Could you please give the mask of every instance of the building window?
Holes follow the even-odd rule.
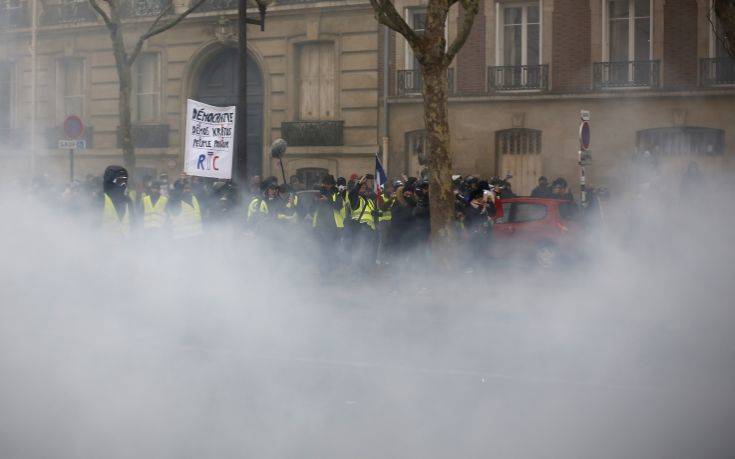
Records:
[[[415,31],[420,34],[424,33],[426,29],[427,17],[427,8],[411,8],[406,10],[406,19],[409,26]],[[413,52],[413,51],[407,41],[406,44],[406,69],[420,71],[420,65]]]
[[[298,81],[299,103],[299,120],[306,121],[331,120],[335,119],[335,54],[333,42],[320,42],[301,45],[299,52]]]
[[[540,3],[536,1],[524,3],[497,3],[496,66],[488,67],[488,87],[489,91],[500,90],[542,90],[548,88],[547,66],[541,65],[541,26]]]
[[[724,155],[724,130],[719,129],[696,127],[674,127],[672,128],[659,128],[643,130],[637,132],[636,140],[637,154],[643,154],[647,152],[657,157],[682,156],[699,156],[703,155],[714,156]]]
[[[538,1],[526,4],[499,4],[500,12],[498,16],[501,23],[498,28],[498,40],[500,52],[497,54],[500,60],[499,65],[504,66],[534,66],[540,64],[541,55],[540,10]]]
[[[0,112],[3,116],[0,116],[0,136],[4,136],[12,126],[14,108],[13,103],[13,90],[12,65],[8,63],[0,63]]]
[[[137,122],[157,121],[160,117],[161,85],[161,76],[159,54],[155,53],[146,53],[140,55],[136,60],[133,70],[133,87],[134,101],[133,120]]]
[[[709,13],[709,57],[700,59],[700,83],[702,86],[735,85],[735,60],[731,58],[727,50],[726,39],[721,21],[714,13],[714,6],[711,6]]]
[[[59,102],[59,108],[58,112],[60,120],[69,115],[76,115],[84,118],[85,92],[85,71],[84,60],[80,58],[66,58],[59,61],[58,66],[58,73],[59,77],[57,83]]]
[[[651,0],[608,0],[605,11],[607,15],[607,32],[606,40],[607,62],[647,61],[651,59],[652,26],[651,7]]]
[[[603,62],[594,64],[594,77],[595,87],[599,89],[621,87],[658,87],[660,70],[659,61],[652,60],[652,0],[603,0]]]

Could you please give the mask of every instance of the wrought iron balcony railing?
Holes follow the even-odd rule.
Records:
[[[296,121],[294,122],[282,122],[281,127],[281,134],[287,142],[289,146],[343,146],[343,137],[344,121]]]
[[[594,84],[595,89],[626,88],[644,87],[651,88],[658,88],[660,79],[660,61],[656,60],[649,60],[647,61],[599,62],[594,64],[593,72]]]
[[[171,6],[171,0],[126,0],[121,6],[121,12],[124,17],[137,17],[156,16],[163,11],[169,9],[172,13]]]
[[[728,58],[706,58],[700,60],[700,85],[706,87],[710,86],[729,85],[735,85],[735,60]]]
[[[523,90],[548,90],[548,65],[523,65],[521,66],[489,66],[487,70],[488,92],[502,91]]]
[[[63,0],[59,3],[51,4],[47,4],[43,6],[43,11],[41,17],[41,25],[55,25],[72,23],[93,22],[97,21],[97,14],[87,0]]]
[[[423,90],[423,80],[420,70],[398,70],[397,75],[397,91],[399,96],[403,96],[420,95]],[[447,69],[448,89],[448,94],[453,95],[455,91],[454,76],[454,68]]]
[[[30,19],[26,3],[16,0],[12,1],[8,0],[4,1],[0,0],[0,28],[18,28],[30,26]]]
[[[202,3],[196,11],[198,13],[210,12],[214,11],[235,10],[238,8],[238,0],[207,0],[203,3]]]

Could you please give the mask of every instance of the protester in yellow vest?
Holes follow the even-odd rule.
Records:
[[[103,180],[103,199],[102,230],[107,235],[115,237],[126,237],[130,234],[133,205],[126,193],[128,181],[128,173],[126,169],[120,166],[116,166],[112,165],[107,167],[104,173]]]
[[[143,230],[148,233],[161,233],[167,221],[167,216],[166,209],[168,201],[167,197],[162,196],[161,191],[161,186],[160,182],[152,182],[147,193],[142,194],[141,204],[142,210]]]
[[[254,228],[265,220],[270,217],[275,218],[277,217],[281,202],[279,198],[279,189],[275,177],[270,177],[262,181],[260,186],[262,195],[253,197],[248,206],[247,216],[246,220],[249,226]]]
[[[352,188],[349,193],[349,197],[351,213],[351,220],[349,242],[355,260],[364,271],[369,271],[373,269],[377,260],[378,240],[376,229],[376,221],[379,217],[379,211],[376,205],[376,196],[372,189],[375,178],[371,173],[360,179]]]
[[[193,195],[191,187],[187,180],[178,180],[174,183],[174,187],[166,207],[169,220],[171,225],[172,237],[177,240],[192,238],[203,235],[202,218],[201,209],[198,199]]]

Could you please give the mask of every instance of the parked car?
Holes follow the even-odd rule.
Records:
[[[548,268],[556,265],[563,259],[577,258],[580,254],[580,243],[584,228],[579,218],[579,212],[575,203],[565,200],[524,197],[517,197],[502,200],[503,216],[495,220],[490,248],[491,257],[506,259],[510,258],[530,261],[543,268]]]

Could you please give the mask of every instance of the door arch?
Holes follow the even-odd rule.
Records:
[[[238,92],[238,63],[239,59],[237,49],[232,47],[225,47],[211,55],[200,68],[194,89],[194,99],[214,106],[233,106],[237,104]],[[248,54],[247,71],[247,141],[246,145],[247,167],[242,157],[236,157],[237,170],[233,171],[235,177],[242,177],[262,174],[263,130],[263,80],[260,68],[254,59]]]

